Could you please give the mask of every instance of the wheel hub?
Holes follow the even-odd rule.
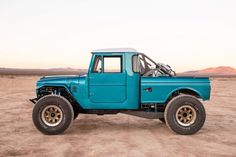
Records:
[[[45,107],[42,112],[42,120],[46,125],[51,126],[56,126],[61,122],[63,118],[63,114],[61,109],[58,106],[54,105],[49,105]]]
[[[179,124],[183,126],[189,126],[195,122],[197,114],[196,115],[196,111],[192,106],[188,105],[184,105],[182,106],[177,110],[176,115],[176,119]]]

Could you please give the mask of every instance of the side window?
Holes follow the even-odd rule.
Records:
[[[140,61],[138,55],[134,55],[132,58],[132,64],[133,72],[138,73],[140,72]]]
[[[97,56],[95,59],[95,60],[92,72],[95,73],[101,73],[102,71],[102,57],[101,56]]]
[[[143,57],[140,55],[134,55],[132,59],[133,72],[138,73],[140,73],[142,76],[145,72],[145,65]]]
[[[145,68],[145,65],[143,57],[140,55],[139,54],[139,58],[138,56],[140,62],[140,66],[141,68]]]
[[[122,56],[104,56],[104,70],[105,74],[107,72],[112,72],[110,73],[114,72],[118,73],[122,72]]]

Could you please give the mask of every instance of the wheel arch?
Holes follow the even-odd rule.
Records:
[[[67,86],[63,85],[44,85],[37,89],[37,99],[39,99],[47,95],[54,94],[54,95],[58,95],[62,96],[70,102],[74,110],[79,109],[79,110],[83,110],[83,109],[79,103],[79,102],[76,101],[73,96],[71,92]]]
[[[43,88],[64,88],[68,93],[72,95],[72,94],[68,87],[64,84],[42,84],[44,85],[37,86],[36,92],[38,95],[38,91]]]
[[[190,95],[200,99],[202,99],[202,97],[200,93],[196,90],[191,88],[180,88],[176,89],[169,93],[168,97],[167,95],[167,99],[166,103],[168,103],[172,98],[177,96],[181,94]]]

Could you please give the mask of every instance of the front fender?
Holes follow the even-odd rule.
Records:
[[[68,93],[72,95],[71,91],[67,85],[63,84],[55,84],[45,83],[47,84],[37,85],[36,91],[37,95],[39,90],[40,89],[44,87],[58,87],[59,88],[60,87],[65,89]]]

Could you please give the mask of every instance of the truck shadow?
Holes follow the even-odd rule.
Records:
[[[97,132],[101,131],[104,132],[119,131],[123,132],[122,131],[126,132],[127,131],[138,130],[142,131],[143,130],[164,130],[168,130],[168,129],[165,124],[160,121],[157,119],[152,120],[148,119],[138,118],[124,118],[126,119],[111,117],[113,118],[106,117],[104,118],[87,118],[79,119],[79,118],[74,121],[72,125],[69,129],[67,133],[70,134],[79,134],[77,133],[87,134],[91,132]]]

